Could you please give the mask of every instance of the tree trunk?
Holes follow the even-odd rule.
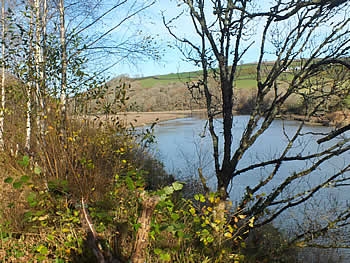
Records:
[[[26,97],[27,95],[27,100],[26,119],[26,132],[25,147],[26,151],[30,152],[31,148],[31,142],[32,124],[32,85],[30,81],[27,85],[27,92]]]
[[[26,112],[26,127],[25,148],[26,152],[30,152],[32,144],[31,140],[33,125],[32,127],[33,107],[33,102],[34,100],[32,96],[33,96],[33,79],[29,78],[31,79],[27,79],[26,98],[27,105]],[[30,68],[33,63],[33,58],[32,54],[36,53],[35,52],[33,45],[34,31],[34,24],[33,26],[34,14],[31,8],[31,13],[29,23],[29,28],[28,37],[29,39],[27,57],[28,55],[28,62],[26,66],[28,67],[28,73],[29,71],[31,76],[33,73],[34,69]]]
[[[5,104],[6,100],[5,95],[5,48],[5,32],[6,28],[5,21],[5,0],[2,0],[2,7],[1,11],[2,15],[2,43],[1,47],[2,59],[2,67],[1,94],[1,101],[0,122],[0,150],[2,150],[3,151],[5,147],[4,142],[4,128],[5,108]]]
[[[65,11],[64,0],[60,0],[59,3],[60,25],[60,34],[61,56],[61,78],[60,101],[60,134],[62,137],[62,141],[65,142],[66,132],[66,117],[67,95],[67,60],[66,39],[65,16]]]
[[[45,65],[46,25],[46,0],[36,0],[34,6],[36,14],[35,17],[36,18],[35,25],[36,34],[35,36],[36,40],[35,49],[35,64],[36,78],[35,80],[36,94],[37,118],[37,126],[39,130],[39,139],[38,144],[41,148],[45,148],[45,141],[47,122],[47,113],[45,93]]]
[[[159,197],[153,196],[147,196],[144,192],[141,196],[143,201],[142,202],[143,210],[138,222],[140,226],[137,232],[133,255],[132,256],[131,262],[136,263],[142,263],[146,262],[146,250],[149,243],[149,238],[150,226],[153,213],[155,208],[159,201]]]

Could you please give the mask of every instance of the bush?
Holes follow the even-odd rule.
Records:
[[[297,262],[297,249],[290,247],[286,238],[279,230],[272,225],[268,224],[261,227],[253,229],[249,234],[248,238],[246,242],[246,247],[243,253],[247,256],[245,262],[250,263],[261,262],[282,263],[292,263]]]
[[[1,258],[11,261],[28,262],[28,258],[35,259],[39,261],[46,260],[54,262],[93,262],[95,257],[87,247],[86,238],[86,221],[83,216],[81,198],[85,199],[88,206],[89,215],[99,235],[106,252],[114,254],[113,243],[116,238],[117,228],[126,222],[134,234],[136,221],[139,214],[138,190],[146,188],[145,181],[149,182],[147,187],[154,188],[169,183],[170,177],[161,178],[165,174],[160,163],[155,167],[156,162],[146,155],[142,159],[142,152],[135,141],[132,133],[122,127],[108,127],[92,128],[72,122],[68,129],[66,143],[62,143],[62,136],[50,125],[44,146],[31,155],[21,152],[16,157],[2,153],[3,161],[1,167],[1,185],[7,198],[2,199],[0,224],[1,242]],[[119,185],[119,177],[129,184],[136,186],[127,190],[124,186]],[[130,250],[130,246],[122,247]],[[125,201],[126,206],[120,205]],[[25,251],[24,255],[18,251]]]

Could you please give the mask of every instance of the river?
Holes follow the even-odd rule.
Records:
[[[210,134],[204,129],[206,120],[198,118],[185,118],[163,122],[157,125],[154,132],[157,143],[154,150],[156,157],[163,162],[167,172],[173,174],[177,180],[198,179],[198,167],[202,168],[210,187],[215,191],[216,181],[214,173]],[[341,207],[348,207],[348,200],[350,200],[350,192],[348,187],[336,188],[328,187],[321,190],[317,195],[304,205],[284,212],[274,223],[287,231],[296,228],[313,218],[322,218],[323,223],[327,218],[334,206]],[[280,155],[290,138],[294,133],[300,124],[296,121],[289,121],[275,120],[270,127],[245,154],[240,162],[238,169],[253,163],[264,161]],[[295,182],[285,189],[287,195],[294,192],[314,186],[350,162],[350,153],[346,153],[321,166],[308,176]],[[322,137],[321,133],[327,133],[332,128],[320,126],[305,126],[302,131],[303,135],[293,147],[292,152],[302,155],[309,153],[322,151],[328,144],[319,145],[315,142]],[[239,202],[247,187],[253,187],[269,174],[274,167],[267,167],[253,170],[237,177],[232,182],[232,189],[229,194],[232,201]],[[283,165],[271,183],[262,189],[260,193],[268,193],[285,179],[287,175],[297,172],[311,165],[309,161],[290,162]],[[234,116],[233,135],[233,148],[237,147],[249,116]],[[218,131],[222,130],[222,122],[218,119],[215,124]],[[350,258],[346,257],[346,263]],[[350,137],[348,132],[345,136]]]

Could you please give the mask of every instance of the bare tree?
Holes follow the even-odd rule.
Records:
[[[48,20],[48,13],[47,0],[34,0],[33,4],[31,7],[33,12],[34,22],[35,38],[34,43],[35,51],[34,55],[35,67],[35,82],[36,118],[38,130],[38,144],[45,148],[45,136],[47,128],[47,107],[46,84],[46,67],[47,57],[46,59],[47,48],[46,44]]]
[[[167,21],[163,15],[163,21],[169,32],[176,39],[177,44],[185,58],[201,66],[203,72],[201,80],[191,86],[200,89],[205,94],[208,120],[208,128],[212,139],[213,155],[217,180],[217,189],[224,201],[227,197],[230,186],[234,192],[233,179],[244,176],[250,171],[258,173],[259,167],[269,171],[258,182],[248,186],[239,206],[245,210],[247,215],[262,219],[259,224],[265,224],[273,220],[286,210],[299,205],[313,198],[322,188],[349,180],[350,164],[345,164],[325,178],[317,178],[318,184],[311,184],[305,189],[295,187],[295,191],[287,194],[288,189],[302,180],[314,180],[316,170],[340,156],[346,156],[350,149],[349,138],[334,138],[339,134],[345,135],[343,131],[315,136],[325,137],[330,142],[325,147],[314,149],[314,152],[293,151],[300,138],[305,137],[305,122],[314,116],[341,106],[349,95],[349,57],[350,31],[349,5],[344,1],[288,1],[278,0],[265,7],[259,7],[259,1],[238,0],[216,1],[194,0],[184,0],[178,5],[183,7],[182,15],[186,15],[192,23],[195,34],[187,36],[176,30],[176,21],[181,15]],[[244,155],[258,143],[258,139],[266,132],[273,122],[281,113],[286,100],[293,95],[298,97],[302,103],[304,117],[299,126],[292,136],[284,132],[287,143],[281,152],[276,153],[270,160],[254,162],[248,165],[241,162]],[[239,65],[254,46],[256,49],[256,67],[255,71],[257,92],[254,98],[255,103],[243,133],[237,138],[233,138],[233,111],[236,79],[239,74]],[[284,174],[284,179],[276,186],[275,179],[281,174],[281,167],[289,163],[300,163],[299,168],[289,174]],[[213,95],[215,86],[209,84],[209,79],[215,79],[221,92],[219,100]],[[340,217],[344,221],[349,221],[350,211],[346,208],[339,218],[333,218],[336,226]],[[213,120],[222,115],[223,128],[222,137]],[[233,141],[239,142],[237,148],[233,147]],[[260,194],[266,189],[271,189],[264,195]],[[266,105],[267,96],[273,97]],[[266,214],[267,208],[272,213]]]
[[[59,14],[58,24],[60,25],[59,31],[60,39],[59,47],[60,53],[60,76],[58,76],[60,85],[60,117],[61,133],[64,134],[67,104],[70,95],[85,91],[87,87],[92,85],[96,87],[103,84],[103,73],[124,61],[135,63],[136,58],[141,60],[144,57],[154,57],[156,48],[151,47],[151,39],[142,35],[141,40],[137,39],[138,33],[138,29],[134,30],[129,30],[127,38],[123,39],[113,37],[114,32],[120,31],[123,26],[131,27],[132,21],[142,14],[145,10],[155,3],[155,0],[145,1],[134,0],[130,1],[122,0],[116,1],[111,5],[106,1],[89,0],[85,2],[61,0],[54,2]],[[92,74],[90,74],[92,68],[94,69]],[[108,23],[108,27],[104,26]]]
[[[58,5],[60,21],[60,36],[61,58],[61,76],[60,103],[60,112],[61,116],[60,123],[60,131],[64,139],[67,136],[64,136],[66,132],[66,121],[67,115],[66,117],[67,97],[67,65],[68,61],[67,60],[66,40],[66,36],[65,13],[65,7],[64,0],[59,0]]]
[[[115,40],[111,35],[143,13],[154,1],[143,1],[135,0],[131,1],[121,0],[109,5],[109,1],[91,0],[87,1],[53,0],[30,0],[20,2],[14,7],[17,27],[14,31],[17,41],[11,48],[16,50],[9,61],[9,70],[27,85],[27,127],[25,148],[29,150],[32,146],[31,137],[36,136],[40,141],[36,142],[44,146],[48,126],[47,121],[48,109],[53,102],[53,98],[59,97],[57,126],[61,134],[65,134],[65,125],[68,100],[70,96],[89,89],[93,89],[104,84],[104,79],[101,73],[107,71],[116,64],[129,59],[134,62],[133,58],[145,56],[151,57],[154,53],[145,51],[151,46],[147,37],[141,36],[141,41],[136,40],[138,35],[136,26],[135,31],[129,30],[131,38]],[[38,133],[32,133],[33,127],[38,128]],[[36,125],[32,125],[35,119]],[[103,58],[108,56],[108,60]]]
[[[7,101],[6,94],[7,90],[6,89],[6,72],[8,65],[8,57],[9,59],[8,53],[10,52],[8,48],[10,40],[9,33],[9,28],[8,28],[10,14],[9,10],[11,6],[16,3],[9,3],[8,1],[2,0],[1,3],[1,61],[1,98],[0,121],[0,150],[4,150],[5,146],[5,139],[4,132],[5,128],[6,99]]]
[[[2,6],[1,5],[2,32],[1,37],[2,41],[1,48],[2,59],[1,82],[1,102],[0,123],[0,149],[4,151],[4,126],[5,104],[6,100],[5,93],[6,89],[5,88],[5,79],[6,75],[5,60],[5,55],[6,49],[5,45],[6,31],[6,25],[5,20],[6,22],[5,11],[5,0],[2,0],[1,4]]]

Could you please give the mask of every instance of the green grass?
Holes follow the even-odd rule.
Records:
[[[156,86],[156,85],[160,86],[164,86],[168,85],[172,83],[184,83],[188,81],[192,81],[197,79],[201,77],[202,71],[196,71],[192,72],[173,73],[164,75],[154,76],[136,79],[135,80],[139,81],[143,88],[150,88]],[[236,84],[238,88],[256,88],[255,73],[255,64],[247,64],[239,66],[239,75],[237,79]]]
[[[256,88],[257,84],[256,85],[256,80],[254,79],[242,79],[238,78],[236,81],[235,86],[240,89],[247,89]]]
[[[184,83],[188,81],[195,80],[201,77],[202,71],[198,71],[177,73],[173,73],[164,75],[154,76],[136,79],[135,80],[140,82],[141,86],[144,88],[150,88],[156,85],[163,86],[173,83]],[[254,63],[239,65],[237,69],[237,73],[236,86],[239,88],[256,88],[256,64]],[[292,79],[292,74],[287,73],[281,74],[281,80],[288,81]],[[291,68],[296,67],[301,65],[301,61],[294,61],[290,66]],[[267,71],[272,68],[273,62],[271,62],[264,65]],[[350,99],[346,100],[349,101]]]
[[[201,77],[202,71],[195,71],[191,72],[173,73],[170,74],[155,76],[148,77],[136,79],[135,80],[140,82],[141,86],[144,88],[150,88],[156,86],[156,85],[161,86],[165,86],[174,83],[182,84],[188,81],[192,81],[197,79]],[[237,77],[235,85],[241,89],[246,88],[250,89],[251,88],[256,88],[256,64],[246,64],[238,66],[237,73]],[[281,75],[280,79],[286,81],[290,81],[294,75],[287,72]],[[268,70],[271,68],[272,64],[265,64],[266,70]],[[301,63],[299,62],[295,62],[289,67],[297,66]]]
[[[349,109],[350,107],[350,95],[346,97],[345,102],[346,105]]]
[[[196,79],[200,76],[201,76],[201,71],[195,71],[193,72],[173,73],[164,75],[154,76],[142,78],[138,79],[138,80],[143,88],[150,88],[156,85],[167,85],[173,83],[183,83]]]

